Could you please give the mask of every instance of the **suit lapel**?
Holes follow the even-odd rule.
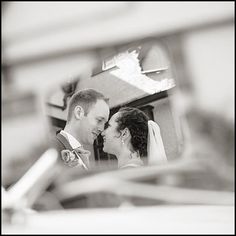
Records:
[[[76,156],[82,160],[82,161],[85,165],[85,169],[88,169],[89,167],[89,161],[87,157],[83,155],[82,155],[77,151],[75,150],[77,149],[73,149],[70,144],[66,137],[65,138],[62,134],[58,133],[56,136],[60,143],[62,143],[63,146],[67,149],[71,151],[76,152]]]
[[[69,142],[62,134],[58,133],[56,137],[57,137],[57,138],[60,142],[61,143],[62,143],[65,148],[71,151],[73,151],[73,149],[70,144]]]

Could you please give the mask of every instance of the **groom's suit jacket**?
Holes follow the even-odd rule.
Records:
[[[62,161],[66,166],[67,164],[64,159],[63,161],[62,155],[62,151],[65,150],[72,152],[76,155],[76,157],[81,159],[84,164],[81,167],[84,169],[89,169],[89,162],[88,155],[83,155],[80,151],[79,149],[73,149],[70,144],[68,139],[61,134],[60,135],[60,130],[56,135],[53,142],[54,144],[54,146],[57,150],[59,155],[60,155]]]
[[[60,131],[57,134],[51,137],[51,145],[57,150],[59,158],[58,157],[58,162],[56,168],[58,167],[57,171],[55,175],[55,178],[52,179],[50,184],[46,190],[46,194],[48,192],[54,196],[54,191],[57,191],[57,189],[70,182],[77,179],[82,175],[89,171],[82,166],[83,165],[79,165],[74,167],[69,166],[67,162],[62,158],[61,152],[64,150],[69,151],[74,153],[75,151],[71,146],[68,139],[61,134],[59,133]],[[89,168],[88,157],[79,154],[80,157],[83,161],[89,170]],[[46,205],[50,210],[56,208],[54,209],[58,209],[56,204],[55,207],[52,203],[49,207],[46,203]],[[59,201],[56,196],[55,201],[55,202]],[[62,201],[58,203],[62,204],[63,200]]]

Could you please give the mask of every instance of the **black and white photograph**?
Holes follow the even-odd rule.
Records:
[[[235,235],[235,150],[234,146],[235,124],[235,36],[234,1],[52,1],[2,1],[1,5],[2,31],[2,61],[1,65],[2,107],[1,209],[2,213],[1,235],[73,235],[158,234],[181,235],[186,234]]]

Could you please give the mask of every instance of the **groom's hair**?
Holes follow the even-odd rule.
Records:
[[[71,120],[72,116],[74,110],[77,105],[81,106],[84,110],[85,116],[87,115],[92,107],[97,101],[98,100],[104,100],[107,104],[109,99],[107,98],[101,93],[93,89],[85,89],[83,90],[77,91],[71,98],[69,102],[68,111],[67,122]]]
[[[131,143],[134,150],[135,151],[139,151],[140,156],[142,157],[147,156],[147,149],[148,129],[148,122],[149,118],[148,117],[144,112],[139,109],[130,107],[123,107],[118,111],[120,115],[117,117],[116,122],[118,123],[117,130],[119,132],[120,132],[126,128],[128,128],[130,132],[131,136]]]

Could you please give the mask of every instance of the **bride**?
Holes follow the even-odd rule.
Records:
[[[167,160],[160,132],[159,126],[153,121],[149,120],[145,113],[138,109],[129,107],[122,108],[110,118],[107,128],[102,132],[102,136],[104,141],[103,147],[103,151],[111,154],[115,155],[118,160],[118,169],[139,167],[144,165],[143,157],[147,157],[148,164],[156,164],[162,162],[166,162]]]

